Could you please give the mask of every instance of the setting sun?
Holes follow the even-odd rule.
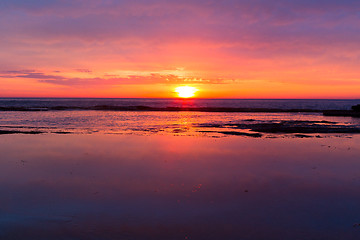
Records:
[[[183,98],[189,98],[194,97],[196,92],[199,90],[194,87],[186,86],[182,86],[175,88],[175,90],[176,94],[177,92],[178,97]]]

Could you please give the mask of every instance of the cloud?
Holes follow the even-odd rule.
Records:
[[[64,72],[32,71],[1,73],[2,77],[30,79],[49,84],[68,86],[89,86],[131,84],[203,83],[212,84],[237,83],[248,80],[310,84],[349,84],[356,85],[360,62],[360,1],[356,0],[224,0],[180,0],[48,0],[31,1],[25,0],[1,0],[0,5],[0,63],[6,63],[6,69],[63,69]],[[184,67],[188,73],[186,78],[181,75],[166,73],[165,69]],[[130,72],[135,74],[113,75],[117,71]],[[72,76],[82,77],[69,77],[66,73],[72,72]]]
[[[359,16],[360,2],[352,0],[341,1],[329,0],[314,1],[304,0],[282,0],[274,1],[256,0],[252,1],[240,0],[217,1],[213,0],[203,1],[140,0],[136,1],[102,1],[98,0],[82,1],[39,1],[33,2],[4,0],[1,7],[4,17],[13,20],[14,28],[8,30],[30,37],[41,39],[66,39],[71,38],[89,41],[104,41],[133,38],[144,39],[155,42],[172,41],[183,39],[198,39],[216,42],[271,42],[275,40],[283,42],[300,38],[322,40],[320,33],[338,40],[340,30],[342,36],[346,35],[359,37]],[[2,22],[9,25],[7,21]]]
[[[92,71],[88,69],[74,69],[78,72],[87,73],[92,73]]]
[[[89,87],[100,86],[123,85],[135,85],[139,84],[143,85],[150,84],[221,84],[230,83],[236,80],[210,79],[204,79],[197,77],[181,77],[171,74],[151,74],[143,76],[133,75],[129,75],[125,77],[120,77],[114,75],[102,78],[100,77],[89,78],[71,77],[67,77],[59,75],[52,75],[46,74],[42,72],[31,70],[12,70],[8,71],[0,71],[0,78],[4,78],[11,79],[9,78],[33,79],[41,83],[46,83],[65,86],[80,86]]]

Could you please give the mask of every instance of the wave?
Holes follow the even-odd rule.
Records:
[[[234,112],[265,113],[321,113],[326,116],[339,116],[360,117],[360,111],[356,110],[329,110],[307,109],[290,109],[268,108],[240,108],[218,107],[160,107],[138,106],[123,106],[101,105],[96,106],[85,107],[73,106],[65,106],[43,107],[0,107],[0,111],[19,111],[30,112],[39,111],[66,111],[77,110],[108,111],[146,111],[169,112],[223,112],[229,113]]]
[[[310,109],[291,109],[269,108],[243,108],[221,107],[160,107],[138,106],[123,106],[101,105],[86,107],[72,106],[65,106],[43,107],[0,107],[0,111],[58,111],[81,110],[109,111],[155,111],[178,112],[182,111],[203,112],[321,112],[324,110]]]

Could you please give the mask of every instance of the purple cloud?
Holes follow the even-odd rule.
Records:
[[[5,0],[0,7],[5,18],[12,19],[16,27],[10,30],[27,37],[47,39],[72,38],[90,41],[96,40],[101,41],[129,38],[138,38],[156,42],[169,41],[191,38],[219,42],[266,42],[279,41],[284,42],[297,39],[323,42],[321,36],[334,41],[348,39],[348,41],[355,41],[359,39],[359,18],[360,2],[352,0],[342,1],[329,0],[325,1],[293,0],[285,0],[271,1],[259,0],[251,1],[239,0],[217,1],[213,0],[207,1],[169,1],[161,0],[153,1],[149,0],[129,1],[38,1],[30,3],[29,1],[13,1]],[[8,21],[3,21],[2,27],[11,25]]]
[[[332,69],[340,80],[343,72],[351,72],[351,80],[354,75],[359,75],[360,55],[360,0],[251,0],[197,0],[135,0],[106,0],[41,0],[37,1],[17,0],[1,0],[0,5],[0,53],[0,63],[12,63],[13,68],[36,68],[44,66],[55,69],[60,65],[72,65],[66,67],[86,73],[85,67],[91,68],[103,62],[112,64],[111,70],[141,70],[141,66],[147,65],[147,72],[156,71],[151,68],[165,68],[184,65],[195,76],[190,79],[199,79],[204,71],[215,72],[209,77],[202,77],[209,83],[226,82],[220,79],[248,79],[242,75],[263,73],[262,78],[269,72],[276,71],[280,81],[287,77],[288,82],[292,81],[292,74],[286,75],[285,70],[309,76],[315,71],[322,82],[329,76],[325,69]],[[68,78],[61,76],[34,72],[30,73],[19,73],[17,77],[36,79],[43,82],[66,85],[105,83],[112,84],[134,82],[166,82],[162,76],[132,76],[128,78],[106,76],[102,79],[94,78]],[[183,81],[183,79],[174,79],[166,75],[174,81]]]
[[[113,76],[105,78],[96,77],[92,78],[81,78],[67,77],[59,75],[51,75],[43,73],[38,71],[28,70],[13,70],[9,71],[0,71],[0,78],[24,78],[33,79],[39,82],[44,83],[48,83],[57,85],[70,86],[85,86],[83,87],[102,85],[102,86],[121,85],[151,84],[186,84],[219,84],[228,83],[235,80],[211,79],[203,79],[196,77],[181,77],[171,74],[152,74],[144,76],[130,75],[125,77]]]

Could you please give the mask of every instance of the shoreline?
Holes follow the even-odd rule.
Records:
[[[348,110],[329,110],[307,109],[290,109],[268,108],[242,108],[220,107],[160,107],[138,106],[122,106],[100,105],[85,107],[71,106],[65,106],[43,107],[0,107],[0,112],[33,112],[56,111],[115,111],[148,112],[146,111],[153,112],[206,112],[243,113],[320,113],[326,116],[354,117],[360,117],[360,111]]]
[[[114,132],[123,133],[133,133],[154,134],[161,133],[173,135],[190,135],[200,133],[210,137],[214,134],[218,134],[221,136],[238,136],[260,138],[275,134],[278,138],[280,136],[305,137],[314,137],[321,138],[330,134],[360,134],[360,126],[352,124],[352,125],[330,121],[323,120],[319,121],[311,120],[277,120],[257,121],[253,119],[246,119],[241,121],[235,122],[209,123],[193,123],[190,125],[185,126],[171,125],[163,125],[159,127],[140,126],[135,129],[123,129],[119,128]],[[43,127],[0,125],[0,135],[15,134],[77,134],[79,129],[70,130],[65,128],[53,128]],[[97,132],[96,127],[92,130],[87,129],[86,133],[91,134]]]

